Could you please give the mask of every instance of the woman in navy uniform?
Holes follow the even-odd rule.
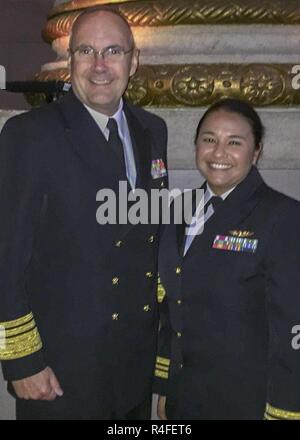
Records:
[[[204,192],[204,219],[194,218],[191,224],[178,225],[172,224],[166,227],[161,244],[159,269],[160,277],[159,299],[161,303],[162,315],[159,349],[156,366],[156,391],[159,395],[158,414],[163,419],[300,419],[300,355],[296,332],[300,321],[300,278],[299,273],[300,251],[300,203],[268,187],[257,170],[256,164],[262,148],[263,126],[255,110],[247,103],[234,99],[224,99],[211,106],[199,122],[195,138],[197,167],[206,180],[202,188]]]

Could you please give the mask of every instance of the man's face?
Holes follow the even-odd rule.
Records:
[[[196,159],[197,167],[206,179],[215,194],[221,195],[237,185],[246,177],[249,172],[252,165],[256,163],[260,150],[255,148],[254,136],[250,124],[245,118],[238,114],[221,110],[212,113],[206,117],[200,129],[196,145]]]
[[[98,112],[111,116],[117,111],[120,100],[126,89],[128,83],[129,77],[135,73],[138,65],[138,51],[135,49],[128,53],[120,60],[110,60],[104,59],[100,54],[96,57],[79,57],[78,52],[71,55],[71,77],[72,87],[75,94],[80,101]],[[72,39],[72,45],[71,50],[73,51],[80,47],[88,46],[100,51],[108,47],[115,46],[122,48],[126,51],[132,49],[133,43],[126,25],[121,18],[109,12],[102,11],[91,15],[87,15],[78,26]]]

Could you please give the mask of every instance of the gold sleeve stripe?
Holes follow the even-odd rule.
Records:
[[[156,368],[162,371],[166,371],[167,372],[169,371],[169,367],[160,365],[161,364],[156,364]]]
[[[269,404],[267,404],[266,407],[266,415],[269,416],[273,417],[277,419],[290,420],[300,420],[300,412],[296,412],[288,411],[274,407]]]
[[[164,287],[161,282],[160,277],[158,277],[157,295],[157,297],[158,303],[162,303],[164,299],[165,295],[166,297],[166,292]]]
[[[36,352],[42,348],[42,342],[32,314],[31,313],[21,318],[13,321],[4,322],[0,324],[0,360],[12,360],[21,358],[27,356]]]
[[[27,324],[25,324],[19,327],[7,330],[5,332],[7,338],[18,335],[22,333],[24,333],[36,327],[35,321],[33,319]]]
[[[157,355],[156,362],[159,364],[167,366],[170,366],[170,361],[169,359],[158,356]]]
[[[164,379],[168,379],[168,373],[164,372],[161,371],[156,369],[155,372],[155,377],[158,377]]]
[[[264,415],[264,420],[280,420],[275,418],[274,418],[270,416],[266,413]]]
[[[31,331],[19,336],[14,338],[10,338],[4,348],[0,350],[0,360],[12,360],[21,358],[32,354],[36,352],[42,348],[42,343],[38,332],[36,327],[35,329]]]
[[[13,328],[18,327],[27,323],[33,319],[33,315],[32,312],[15,320],[4,322],[0,322],[0,326],[4,327],[5,329],[9,329]]]

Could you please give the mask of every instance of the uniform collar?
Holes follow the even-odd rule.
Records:
[[[107,128],[107,125],[109,118],[108,116],[93,109],[85,104],[84,105],[85,107],[94,119],[101,130],[103,134]],[[118,125],[118,126],[122,133],[124,132],[123,128],[124,124],[124,117],[123,108],[124,104],[123,103],[123,99],[121,99],[120,102],[118,109],[115,114],[112,115],[111,118],[115,119]]]
[[[204,196],[204,204],[205,204],[213,197],[218,195],[214,193],[208,183],[206,185],[206,190]],[[234,187],[230,189],[230,190],[226,192],[219,196],[224,200],[228,197],[228,196],[236,187],[235,185]]]

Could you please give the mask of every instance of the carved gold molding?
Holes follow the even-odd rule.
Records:
[[[48,15],[48,17],[50,17],[66,12],[74,11],[74,9],[84,9],[95,6],[100,5],[111,5],[125,3],[135,2],[139,2],[142,0],[72,0],[74,1],[69,1],[59,5],[53,8]]]
[[[300,24],[300,5],[299,0],[236,0],[232,1],[224,0],[116,0],[109,1],[101,0],[75,0],[61,5],[52,10],[48,17],[48,22],[43,32],[44,39],[50,43],[57,38],[68,36],[75,20],[80,13],[82,9],[100,4],[108,4],[122,12],[132,26],[149,26],[221,24]]]
[[[142,106],[173,107],[189,107],[206,106],[225,96],[236,97],[247,100],[256,106],[281,105],[300,105],[300,91],[292,89],[292,78],[296,75],[292,73],[293,64],[246,64],[242,65],[232,64],[190,64],[188,65],[145,65],[140,67],[137,73],[130,81],[126,94],[128,99],[133,103]],[[68,69],[59,69],[37,74],[35,79],[41,81],[57,80],[70,81]],[[40,102],[30,101],[36,104]]]

